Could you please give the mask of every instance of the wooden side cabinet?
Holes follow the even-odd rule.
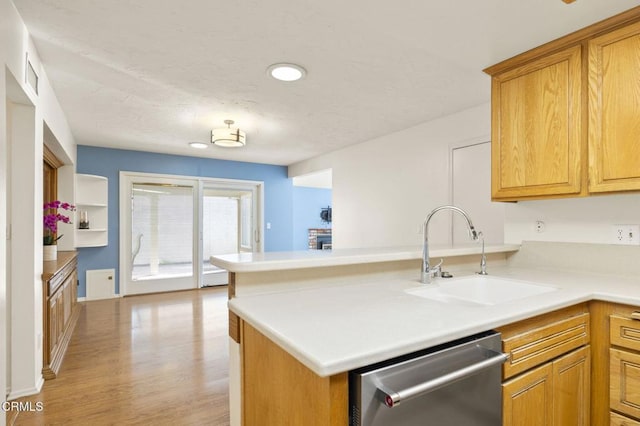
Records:
[[[77,302],[77,252],[59,252],[57,261],[44,262],[43,285],[43,368],[42,372],[45,379],[51,379],[56,378],[79,315],[79,306]]]

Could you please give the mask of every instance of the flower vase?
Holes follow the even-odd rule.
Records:
[[[43,261],[50,261],[57,260],[57,245],[44,245],[43,248]]]

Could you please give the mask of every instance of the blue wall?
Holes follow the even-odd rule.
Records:
[[[328,189],[310,188],[293,186],[293,250],[308,250],[308,228],[330,228],[331,224],[324,223],[320,218],[321,209],[332,205],[332,191]]]
[[[78,297],[86,296],[85,270],[115,268],[117,280],[119,276],[119,172],[124,171],[235,179],[260,181],[264,182],[264,223],[270,222],[271,226],[269,230],[263,229],[265,251],[283,251],[292,250],[293,234],[293,211],[298,209],[293,205],[293,189],[292,180],[287,178],[287,167],[261,164],[210,159],[114,149],[77,145],[77,173],[92,174],[107,177],[109,182],[108,207],[109,232],[108,247],[79,248],[78,269],[80,285],[78,291]],[[119,292],[119,282],[116,280],[116,292]]]

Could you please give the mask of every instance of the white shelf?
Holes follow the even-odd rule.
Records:
[[[108,179],[102,176],[82,174],[76,174],[76,194],[75,201],[77,209],[76,211],[75,224],[76,247],[95,247],[106,246],[108,242]],[[80,215],[80,211],[86,211],[90,227],[89,229],[79,229]]]
[[[107,204],[99,203],[81,203],[77,202],[76,205],[76,207],[80,206],[87,207],[107,207]]]

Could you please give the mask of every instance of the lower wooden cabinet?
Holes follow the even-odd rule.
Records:
[[[591,339],[589,310],[587,304],[580,304],[504,326],[498,329],[502,334],[503,343],[502,348],[509,358],[503,366],[503,426],[526,426],[584,426],[590,424],[590,401],[591,371],[590,343]]]
[[[593,301],[589,303],[592,316],[593,339],[592,344],[592,425],[599,425],[609,424],[614,425],[640,425],[640,307],[601,301]]]
[[[618,349],[610,349],[610,408],[625,414],[636,418],[640,418],[640,354]]]
[[[542,366],[521,375],[503,384],[503,425],[522,426],[547,426],[553,424],[553,369],[550,362]]]
[[[590,425],[590,374],[591,370],[590,353],[590,347],[586,346],[561,357],[553,362],[553,404],[554,410],[553,424],[559,426]]]
[[[348,373],[341,373],[328,377],[320,377],[254,328],[241,320],[242,372],[242,425],[279,426],[313,426],[348,425]]]
[[[60,367],[76,323],[79,313],[77,302],[77,264],[75,252],[59,252],[57,260],[44,263],[43,284],[43,328],[44,332],[43,345],[43,368],[42,372],[45,379],[51,379],[56,377]]]
[[[503,366],[503,426],[599,426],[609,423],[609,409],[605,422],[591,421],[592,360],[590,311],[587,304],[579,304],[501,327],[503,350],[511,359]],[[316,375],[281,348],[241,319],[237,319],[229,336],[238,336],[240,345],[241,409],[242,425],[344,425],[348,424],[348,387],[347,372],[323,378]],[[614,423],[610,424],[635,424],[631,423]]]
[[[553,426],[589,425],[590,373],[590,357],[589,346],[586,346],[520,375],[508,381],[503,384],[503,425],[507,426]]]

